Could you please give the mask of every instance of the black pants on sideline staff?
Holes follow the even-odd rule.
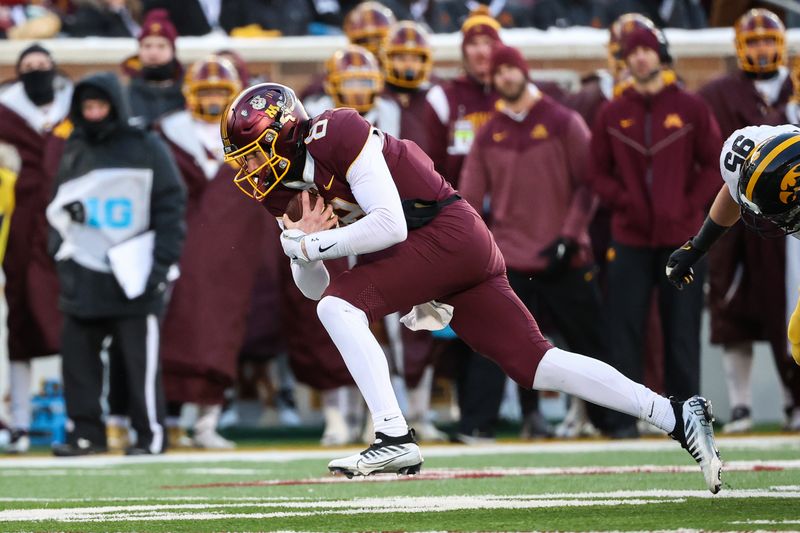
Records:
[[[509,269],[507,273],[511,287],[537,320],[542,331],[546,335],[561,337],[567,345],[561,348],[608,361],[599,288],[593,269],[588,267],[570,270],[558,276],[534,275]],[[475,354],[460,362],[462,367],[459,385],[459,403],[461,414],[459,429],[462,434],[493,436],[499,407],[502,401],[506,376],[495,363]],[[538,391],[520,388],[520,401],[524,417],[538,409]],[[589,413],[592,421],[600,430],[608,431],[607,410],[597,406],[589,405]]]
[[[679,290],[669,283],[665,274],[665,267],[669,256],[675,248],[638,248],[613,243],[607,268],[607,293],[606,300],[608,328],[613,365],[625,375],[634,381],[643,382],[644,338],[652,291],[655,286],[659,292],[659,311],[664,341],[664,391],[656,391],[683,400],[700,392],[700,332],[703,301],[703,284],[707,268],[705,259],[694,266],[694,282]],[[630,424],[635,423],[634,418],[618,414]]]
[[[106,445],[105,425],[102,419],[101,399],[103,386],[103,366],[100,356],[103,339],[110,335],[116,348],[111,355],[120,358],[113,367],[123,368],[127,379],[128,407],[132,427],[137,431],[137,446],[148,450],[152,453],[160,453],[165,447],[165,438],[163,429],[164,413],[164,401],[158,352],[159,340],[159,321],[155,315],[90,319],[82,319],[69,315],[65,315],[62,337],[62,351],[65,401],[68,417],[74,425],[69,434],[68,441],[73,442],[82,437],[98,445]]]
[[[600,291],[594,267],[571,269],[558,276],[547,276],[516,271],[509,269],[508,276],[511,287],[537,320],[543,333],[549,337],[563,340],[564,344],[554,341],[560,348],[599,359],[605,362],[609,361],[605,340],[605,324],[603,317]],[[519,392],[523,418],[538,408],[538,391],[520,388]],[[608,410],[592,404],[587,404],[590,417],[594,425],[604,431],[609,429],[606,422]]]
[[[464,345],[462,355],[456,360],[456,380],[457,396],[460,414],[458,429],[459,434],[474,437],[494,438],[498,418],[498,413],[502,400],[506,379],[506,375],[496,363],[472,350],[460,340],[453,341]]]

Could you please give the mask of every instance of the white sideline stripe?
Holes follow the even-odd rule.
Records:
[[[0,510],[0,522],[30,521],[87,522],[168,520],[213,520],[237,518],[260,519],[339,514],[369,514],[435,512],[482,509],[490,510],[503,509],[533,509],[537,508],[642,505],[657,503],[684,503],[686,499],[610,499],[592,500],[570,499],[546,499],[522,497],[513,498],[499,498],[489,495],[475,496],[447,496],[434,498],[418,497],[365,498],[361,499],[308,502],[207,504],[145,505],[47,509]],[[265,513],[234,513],[214,512],[186,513],[180,511],[201,511],[213,509],[233,509],[238,508],[277,508],[302,509],[302,511],[280,511]],[[321,509],[308,512],[309,508]]]
[[[141,469],[136,470],[128,469],[103,470],[102,468],[32,468],[0,468],[0,478],[7,477],[29,477],[70,476],[74,477],[87,476],[137,476],[150,475],[148,471]],[[235,468],[188,468],[184,469],[168,468],[158,471],[162,474],[170,474],[214,476],[228,476],[232,475],[247,476],[270,476],[274,470],[270,469]]]
[[[744,524],[767,525],[781,525],[800,524],[800,519],[790,520],[773,520],[760,519],[754,520],[734,521],[729,524]]]
[[[138,502],[145,501],[149,502],[156,501],[215,501],[213,502],[240,501],[267,502],[274,501],[317,501],[311,498],[295,497],[266,497],[244,496],[233,497],[185,496],[159,496],[157,497],[103,497],[69,498],[27,497],[0,497],[0,503],[12,503],[16,502],[37,503],[75,503],[98,502]]]
[[[363,448],[344,448],[337,450],[275,450],[219,452],[171,452],[162,455],[129,457],[109,455],[68,458],[42,457],[14,457],[0,458],[0,468],[37,467],[77,467],[127,465],[145,463],[206,463],[218,461],[238,462],[261,461],[282,462],[307,459],[321,459],[328,460],[355,451],[361,451]],[[528,443],[501,443],[471,446],[449,445],[424,445],[422,449],[424,457],[454,457],[491,455],[560,453],[567,454],[597,453],[613,451],[654,452],[681,450],[674,441],[665,438],[656,440],[633,440],[613,441],[601,440],[585,442],[560,441]],[[726,450],[774,450],[779,449],[800,450],[800,436],[780,436],[741,437],[724,437],[715,439],[724,456]]]

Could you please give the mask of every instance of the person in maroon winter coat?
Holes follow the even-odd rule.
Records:
[[[533,314],[546,317],[541,328],[547,335],[555,329],[570,349],[601,358],[605,355],[603,321],[598,287],[587,228],[597,202],[585,183],[591,133],[580,115],[543,94],[529,79],[527,63],[516,48],[499,45],[492,52],[493,85],[501,97],[498,110],[479,132],[462,170],[460,193],[477,211],[482,209],[485,197],[490,199],[489,226],[506,261],[508,278],[512,288]],[[524,419],[523,437],[547,436],[551,432],[538,409],[538,392],[519,389]]]
[[[500,23],[489,15],[488,10],[479,8],[472,12],[462,25],[462,53],[464,74],[430,89],[427,97],[441,122],[433,126],[431,139],[439,141],[443,146],[433,149],[433,154],[444,154],[444,163],[436,167],[453,186],[457,187],[463,163],[473,143],[477,132],[493,113],[499,96],[492,87],[490,67],[490,58],[493,47],[502,41],[499,35]],[[457,385],[461,418],[456,438],[463,442],[474,442],[473,437],[492,437],[506,377],[494,363],[473,353],[460,341],[448,342],[446,353],[457,355]],[[538,85],[541,91],[558,99],[562,96],[558,86],[551,82]],[[497,398],[497,401],[486,401],[486,397]]]
[[[609,253],[607,301],[611,354],[617,368],[635,379],[642,379],[642,341],[652,288],[658,287],[660,313],[665,342],[665,393],[681,398],[695,394],[699,388],[700,322],[702,303],[702,282],[680,292],[670,285],[661,273],[672,250],[686,240],[703,220],[705,211],[719,188],[718,154],[722,142],[718,125],[704,101],[679,87],[670,73],[662,71],[659,55],[660,44],[655,31],[643,28],[627,35],[622,42],[623,53],[632,77],[631,86],[601,109],[595,122],[591,147],[590,184],[612,212],[612,244]],[[698,278],[704,275],[705,265],[697,269]]]
[[[57,305],[59,285],[54,263],[47,253],[47,224],[45,213],[57,165],[50,154],[57,153],[68,126],[67,118],[73,87],[72,82],[58,74],[51,53],[37,43],[22,50],[16,65],[17,81],[7,86],[0,97],[0,142],[7,144],[10,151],[22,163],[14,188],[15,208],[11,218],[7,246],[2,265],[5,276],[5,296],[8,308],[7,321],[10,387],[11,441],[5,451],[21,453],[29,449],[28,431],[31,421],[31,358],[59,353],[62,316]]]

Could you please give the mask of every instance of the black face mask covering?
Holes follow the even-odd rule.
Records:
[[[23,84],[24,90],[28,97],[35,105],[39,106],[47,104],[53,101],[55,96],[55,92],[53,84],[55,76],[55,68],[48,70],[35,70],[20,74],[19,77]]]
[[[171,79],[174,77],[176,68],[174,60],[163,65],[149,66],[142,67],[142,78],[149,81],[166,81]]]
[[[93,143],[101,142],[110,136],[116,130],[118,125],[113,112],[105,118],[99,121],[88,121],[84,120],[82,126],[88,140]]]

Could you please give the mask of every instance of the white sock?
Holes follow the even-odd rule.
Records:
[[[29,430],[31,421],[31,363],[28,361],[12,361],[9,363],[10,385],[10,404],[11,424],[13,429]]]
[[[318,303],[317,312],[321,321],[343,358],[347,367],[365,400],[372,416],[376,432],[381,432],[389,436],[403,436],[409,431],[392,388],[387,361],[383,351],[369,328],[366,313],[338,297],[326,296]]]
[[[671,432],[675,426],[675,417],[670,401],[642,385],[631,380],[608,364],[589,357],[565,351],[558,348],[552,348],[546,352],[537,369],[533,383],[533,388],[539,390],[550,390],[564,392],[593,403],[625,413],[646,421],[667,432]]]
[[[726,346],[723,352],[722,360],[731,407],[742,406],[750,408],[752,404],[751,377],[753,354],[753,344],[748,342],[744,342]]]

